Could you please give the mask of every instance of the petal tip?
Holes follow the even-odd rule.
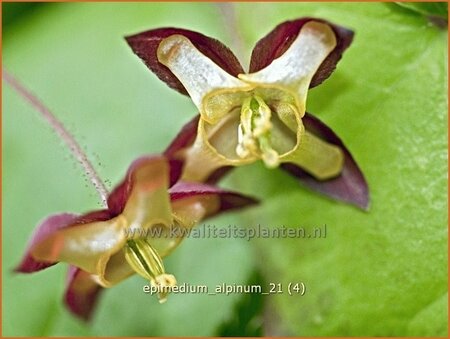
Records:
[[[358,202],[354,202],[353,204],[360,209],[365,212],[370,212],[371,206],[372,208],[371,203],[370,196],[368,186],[366,186],[366,190],[361,198]]]
[[[305,126],[306,130],[325,141],[338,147],[342,150],[345,158],[342,173],[337,177],[328,180],[322,181],[317,180],[297,165],[289,163],[283,164],[282,168],[298,179],[308,187],[335,200],[342,201],[355,206],[367,212],[370,207],[370,197],[368,185],[363,173],[347,148],[339,137],[325,124],[316,117],[307,112],[302,120]]]
[[[179,34],[175,34],[170,36],[163,39],[159,44],[157,50],[157,55],[158,61],[167,66],[168,62],[177,54],[178,54],[183,44],[188,44],[191,42],[186,38]]]
[[[34,260],[30,257],[27,257],[18,265],[15,268],[11,269],[11,273],[16,274],[28,274],[36,272],[47,268],[52,266],[56,264],[57,263],[51,263],[39,262]]]
[[[64,298],[64,302],[68,310],[75,316],[84,322],[88,322],[92,319],[97,302],[101,292],[103,289],[98,285],[95,282],[88,273],[81,270],[71,265],[69,268],[66,292]]]
[[[139,34],[136,34],[132,35],[124,36],[124,39],[128,45],[132,50],[134,53],[138,54],[139,48],[140,36]]]
[[[161,41],[167,38],[175,35],[180,36],[189,41],[205,55],[216,63],[227,72],[232,75],[236,75],[243,72],[242,66],[234,55],[227,47],[217,40],[206,36],[196,32],[179,28],[167,27],[155,29],[124,37],[126,41],[134,53],[144,62],[147,67],[169,86],[182,94],[187,95],[186,89],[171,70],[158,60],[157,51]]]

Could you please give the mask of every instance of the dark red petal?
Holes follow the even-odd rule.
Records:
[[[202,195],[215,195],[220,197],[220,207],[218,211],[211,215],[207,215],[210,217],[219,213],[229,210],[247,207],[258,203],[258,201],[254,198],[242,195],[236,192],[228,191],[215,186],[200,183],[179,182],[169,190],[171,199],[171,201],[174,201],[185,198]]]
[[[232,170],[236,168],[235,166],[226,166],[219,168],[210,174],[210,175],[206,180],[205,182],[208,184],[214,185],[215,184],[221,180],[224,177]]]
[[[169,158],[179,159],[180,157],[179,151],[184,150],[192,145],[196,139],[199,119],[201,118],[199,114],[196,116],[186,124],[183,127],[164,152],[163,154]]]
[[[184,154],[187,148],[189,148],[194,142],[197,136],[197,129],[200,116],[201,115],[197,115],[185,125],[182,128],[175,138],[163,153],[166,156],[170,159],[172,159],[184,161]],[[215,171],[209,176],[205,182],[209,184],[215,184],[227,174],[235,167],[231,166],[226,166],[220,168]]]
[[[250,73],[256,72],[266,67],[275,59],[281,56],[290,46],[296,38],[304,24],[310,21],[316,21],[328,24],[333,30],[337,39],[337,44],[335,48],[322,63],[311,81],[310,88],[317,86],[330,76],[336,67],[336,65],[341,58],[344,51],[348,48],[352,41],[354,33],[350,30],[333,24],[321,19],[307,17],[285,22],[280,24],[257,43],[252,53],[250,65]]]
[[[173,186],[180,178],[181,176],[184,163],[182,160],[178,159],[169,159],[168,158],[170,171],[169,176],[169,187]]]
[[[126,177],[111,193],[108,198],[108,207],[110,212],[112,216],[116,216],[122,212],[125,205],[131,192],[133,182],[132,178],[134,172],[138,167],[150,162],[163,158],[169,162],[170,171],[169,176],[169,186],[172,186],[180,178],[182,171],[183,162],[181,160],[173,158],[169,159],[163,156],[159,155],[152,155],[148,156],[144,156],[137,159],[131,164],[127,171]]]
[[[69,270],[67,278],[67,285],[65,295],[65,303],[71,313],[85,321],[90,320],[98,298],[103,288],[96,283],[95,283],[90,274],[73,266],[69,266]]]
[[[53,233],[62,228],[85,224],[97,221],[101,221],[110,219],[110,213],[106,210],[101,210],[88,213],[80,216],[78,215],[66,213],[53,215],[47,218],[39,224],[34,233],[26,251],[26,253],[22,261],[15,270],[15,272],[26,273],[30,273],[35,272],[56,264],[56,262],[41,262],[37,261],[31,256],[30,251],[33,246],[52,234]]]
[[[157,50],[159,45],[162,40],[172,35],[177,34],[187,37],[197,49],[209,58],[227,72],[234,76],[244,72],[243,69],[235,55],[223,44],[217,40],[199,33],[188,30],[176,28],[158,28],[133,35],[125,38],[127,42],[135,54],[139,56],[149,69],[153,72],[170,87],[185,95],[188,94],[185,88],[173,73],[165,66],[160,63],[157,58]]]
[[[36,229],[29,243],[27,248],[26,253],[20,264],[15,268],[15,272],[26,273],[30,273],[38,271],[46,268],[57,263],[41,262],[37,261],[33,259],[30,253],[32,246],[46,238],[48,236],[60,229],[68,226],[76,220],[78,216],[73,214],[64,213],[60,214],[53,215],[47,218],[42,222],[39,225]]]
[[[111,213],[107,210],[99,210],[95,211],[89,212],[83,215],[78,216],[69,226],[73,226],[87,224],[89,223],[108,220],[112,218]]]
[[[317,118],[310,114],[306,113],[302,120],[306,130],[326,141],[340,147],[344,153],[344,161],[343,170],[340,176],[326,181],[319,181],[304,171],[299,167],[293,164],[283,164],[282,168],[296,177],[303,183],[310,188],[335,199],[343,201],[357,206],[365,210],[368,210],[369,200],[369,189],[363,174],[350,153],[339,137],[327,126]]]

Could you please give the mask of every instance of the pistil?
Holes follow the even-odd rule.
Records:
[[[162,259],[158,253],[146,239],[135,239],[133,240],[128,240],[127,245],[125,248],[125,257],[127,261],[136,273],[149,280],[151,285],[159,289],[159,302],[163,303],[167,300],[167,296],[171,288],[176,285],[176,280],[174,276],[165,272],[165,270]]]
[[[238,127],[238,144],[236,148],[236,152],[239,157],[245,158],[251,155],[261,157],[267,167],[273,168],[279,165],[279,154],[272,148],[270,140],[272,124],[270,120],[271,118],[271,110],[261,97],[255,95],[244,100],[241,109],[241,121]]]

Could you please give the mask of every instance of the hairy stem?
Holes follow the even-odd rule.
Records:
[[[41,115],[66,145],[70,150],[75,159],[79,162],[98,194],[104,207],[107,207],[107,202],[108,190],[79,144],[71,134],[49,109],[32,93],[25,87],[14,77],[4,69],[2,69],[2,79],[8,84],[22,97],[32,105]]]
[[[235,53],[241,62],[243,62],[244,52],[244,45],[243,40],[238,27],[237,14],[236,16],[235,4],[231,2],[221,2],[217,4],[222,15],[224,21],[224,25],[227,29],[229,37],[230,37],[232,46]]]

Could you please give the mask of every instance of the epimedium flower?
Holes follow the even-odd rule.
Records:
[[[108,208],[88,213],[81,216],[67,213],[58,214],[48,217],[38,226],[21,263],[16,269],[17,272],[28,273],[39,271],[60,262],[64,262],[70,264],[65,302],[71,312],[85,320],[89,319],[102,288],[112,287],[126,278],[136,273],[148,280],[152,285],[160,288],[159,298],[161,302],[165,301],[169,289],[177,283],[173,275],[166,273],[162,259],[174,250],[187,232],[171,232],[173,228],[180,230],[192,228],[200,221],[228,210],[245,207],[257,203],[254,199],[210,185],[198,183],[189,183],[177,181],[181,173],[181,163],[162,156],[146,156],[135,160],[129,168],[125,178],[109,195],[107,203]]]
[[[219,41],[196,32],[177,28],[161,28],[147,31],[125,38],[131,48],[158,77],[176,90],[191,97],[200,114],[186,126],[166,152],[170,156],[182,157],[186,162],[182,180],[200,182],[215,181],[225,173],[228,168],[248,164],[261,159],[269,169],[280,166],[313,188],[332,197],[352,203],[362,208],[367,208],[369,199],[367,185],[363,175],[350,153],[335,133],[322,122],[305,111],[308,89],[318,85],[331,75],[343,53],[352,42],[354,32],[321,19],[311,18],[302,18],[282,23],[257,43],[252,53],[249,71],[247,75],[234,54]]]

